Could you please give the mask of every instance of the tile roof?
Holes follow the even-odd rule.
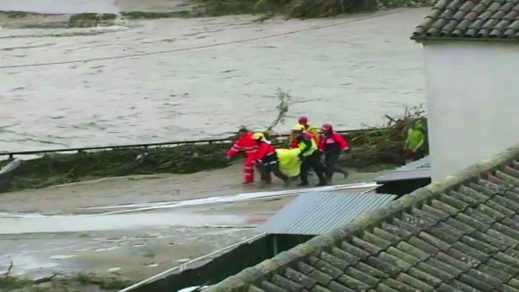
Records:
[[[452,39],[487,39],[510,40],[519,40],[519,0],[438,0],[431,11],[413,33],[412,38],[418,40],[433,38]]]
[[[276,256],[208,288],[208,291],[351,291],[365,290],[386,291],[519,291],[519,144],[504,152],[471,167],[462,172],[411,193],[328,234],[316,237],[307,242]]]
[[[311,192],[313,193],[302,194],[279,211],[264,224],[258,228],[262,233],[271,234],[319,235],[329,232],[352,221],[359,216],[365,213],[376,209],[392,201],[397,196],[393,195],[374,193],[356,193],[322,192]]]

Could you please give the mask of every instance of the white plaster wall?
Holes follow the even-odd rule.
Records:
[[[432,175],[433,182],[501,151],[519,142],[519,43],[468,41],[451,41],[449,42],[429,42],[424,45],[427,99]]]

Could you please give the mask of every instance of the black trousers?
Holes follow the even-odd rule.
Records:
[[[288,180],[288,178],[285,174],[280,171],[278,159],[270,162],[262,163],[261,168],[261,177],[262,181],[269,183],[271,182],[271,173],[272,173],[281,180],[286,181]]]
[[[307,185],[308,183],[308,171],[312,168],[317,175],[320,183],[326,183],[326,180],[324,174],[324,167],[321,162],[320,160],[320,156],[319,151],[315,151],[314,153],[310,155],[305,157],[301,165],[301,171],[300,173],[301,183]]]
[[[325,168],[326,178],[327,178],[330,183],[331,183],[334,172],[339,172],[345,174],[345,171],[344,171],[337,166],[338,161],[341,153],[337,151],[331,151],[325,153]]]

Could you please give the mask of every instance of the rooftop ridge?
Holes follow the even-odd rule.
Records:
[[[248,286],[281,269],[297,261],[323,251],[339,242],[357,235],[364,231],[369,231],[394,218],[405,210],[422,206],[446,192],[451,191],[457,187],[487,175],[495,169],[504,166],[512,161],[519,159],[519,144],[516,144],[503,152],[486,159],[461,171],[413,192],[389,203],[385,206],[361,216],[350,223],[327,234],[318,236],[287,251],[281,253],[271,259],[266,260],[255,266],[245,269],[239,273],[230,277],[215,285],[209,287],[206,291],[238,291],[247,290]]]
[[[509,41],[519,41],[519,1],[515,0],[439,0],[434,4],[429,13],[424,19],[416,28],[410,38],[418,41],[438,39],[463,40]]]

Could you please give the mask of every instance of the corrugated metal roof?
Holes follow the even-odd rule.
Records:
[[[279,211],[264,224],[259,228],[264,232],[268,234],[283,234],[316,235],[323,234],[341,226],[353,220],[363,213],[374,210],[393,200],[396,196],[387,194],[367,193],[347,193],[325,192],[300,194],[296,199]]]
[[[414,161],[390,171],[379,176],[374,180],[377,182],[384,182],[415,179],[426,178],[431,178],[430,167],[430,160],[429,156],[424,157],[424,158]]]
[[[431,157],[427,156],[415,161],[413,161],[411,162],[395,169],[394,171],[405,171],[422,169],[427,168],[427,169],[430,168],[430,158]]]

